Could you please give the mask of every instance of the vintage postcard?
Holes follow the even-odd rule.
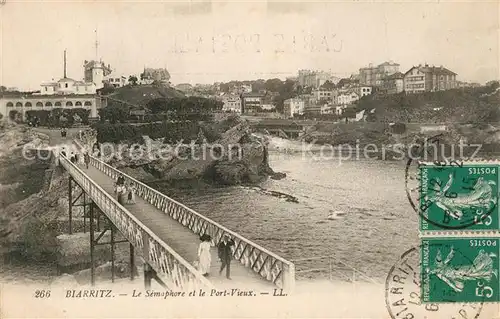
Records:
[[[277,1],[212,1],[208,0],[152,1],[0,0],[0,301],[0,318],[359,318],[382,319],[500,319],[500,219],[499,215],[500,145],[499,1]]]

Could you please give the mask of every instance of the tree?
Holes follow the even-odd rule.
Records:
[[[130,75],[128,80],[129,84],[133,85],[137,85],[138,78],[136,76],[132,75]]]
[[[112,124],[114,124],[118,122],[124,123],[128,120],[129,116],[129,107],[124,105],[120,105],[112,104],[104,108],[99,109],[99,116],[101,117],[101,121],[103,122],[107,120]]]
[[[115,87],[112,85],[108,83],[104,83],[104,87],[100,89],[96,90],[98,94],[103,95],[108,95],[114,92],[115,91]]]
[[[265,82],[264,88],[269,91],[274,92],[280,92],[280,88],[282,87],[283,83],[280,79],[276,78],[272,79],[270,79]]]
[[[325,90],[333,90],[335,88],[335,84],[334,84],[329,80],[327,80],[322,86],[321,84],[321,88]]]

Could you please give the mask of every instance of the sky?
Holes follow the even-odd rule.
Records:
[[[375,65],[391,60],[399,64],[402,72],[417,64],[442,65],[457,73],[459,80],[483,83],[493,79],[499,79],[499,2],[401,1],[382,1],[280,2],[276,1],[234,2],[199,1],[166,2],[155,1],[36,1],[7,0],[0,8],[0,85],[35,91],[42,82],[57,80],[63,76],[63,51],[67,49],[67,76],[77,80],[83,79],[83,61],[98,58],[110,65],[116,75],[140,74],[144,67],[167,68],[171,75],[171,83],[210,83],[222,81],[295,76],[299,69],[314,69],[330,71],[340,77],[348,76],[371,63]],[[99,45],[96,53],[95,42],[97,37]]]

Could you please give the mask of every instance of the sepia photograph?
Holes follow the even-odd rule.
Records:
[[[348,318],[391,319],[500,319],[500,216],[499,212],[500,156],[500,1],[408,1],[404,0],[280,1],[216,1],[206,0],[152,1],[0,0],[0,318]]]

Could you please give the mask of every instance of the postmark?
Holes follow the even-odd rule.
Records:
[[[421,251],[422,279],[421,294],[423,303],[458,302],[500,302],[498,273],[499,267],[499,260],[500,238],[472,237],[470,238],[430,238],[422,240]]]
[[[472,303],[458,302],[446,303],[428,302],[426,303],[422,302],[422,287],[426,283],[422,284],[420,272],[421,268],[420,247],[413,247],[404,253],[396,263],[390,270],[386,279],[385,288],[385,299],[387,309],[392,319],[455,319],[460,318],[475,319],[479,318],[483,307],[483,302]]]
[[[456,162],[446,163],[438,163],[424,164],[419,167],[420,181],[419,195],[420,231],[449,229],[490,230],[499,229],[498,206],[498,187],[499,181],[498,164]]]

